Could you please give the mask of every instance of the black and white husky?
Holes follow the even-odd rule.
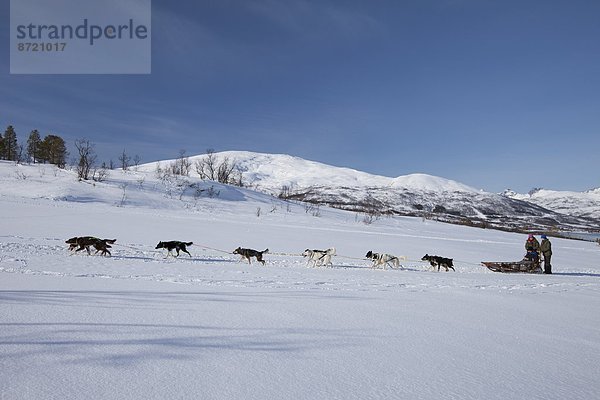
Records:
[[[373,261],[372,268],[378,268],[382,265],[384,270],[388,265],[392,268],[400,268],[404,269],[400,262],[399,257],[390,254],[382,253],[375,253],[369,250],[365,257]]]
[[[437,266],[437,270],[440,271],[440,267],[444,267],[447,273],[451,268],[454,272],[455,270],[453,266],[453,259],[437,256],[431,256],[427,254],[426,255],[422,257],[422,261],[428,261],[433,269]]]
[[[313,267],[330,265],[333,266],[331,259],[336,253],[336,249],[332,247],[326,250],[307,249],[303,252],[303,256],[307,258],[307,265],[311,267],[311,262]]]
[[[155,248],[156,249],[164,248],[168,250],[167,257],[172,254],[172,250],[176,250],[177,255],[174,257],[178,257],[181,251],[186,252],[191,258],[191,254],[187,250],[187,246],[191,246],[194,242],[171,241],[164,241],[166,242],[160,241]]]

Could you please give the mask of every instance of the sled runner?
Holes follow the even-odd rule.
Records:
[[[491,270],[495,272],[512,273],[543,273],[540,265],[540,261],[535,261],[524,259],[524,260],[513,262],[482,262],[482,264]]]

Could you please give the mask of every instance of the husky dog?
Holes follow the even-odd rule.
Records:
[[[369,250],[365,257],[372,260],[373,262],[372,268],[377,268],[382,265],[385,270],[388,265],[392,268],[396,268],[400,267],[400,268],[404,269],[400,263],[400,259],[396,256],[390,254],[382,253],[375,253]]]
[[[261,264],[265,265],[265,261],[263,259],[263,254],[268,253],[268,248],[261,252],[256,250],[238,247],[238,248],[233,251],[233,254],[239,254],[241,257],[240,261],[246,259],[250,265],[251,263],[251,257],[255,257],[257,261],[263,263]]]
[[[303,252],[303,256],[307,258],[307,265],[310,266],[312,262],[313,267],[321,266],[321,265],[325,266],[329,265],[333,266],[330,258],[336,254],[336,249],[332,247],[326,250],[318,250],[312,249],[314,250],[307,249]]]
[[[154,249],[166,248],[168,251],[167,256],[172,255],[172,251],[176,249],[177,255],[174,257],[178,257],[181,251],[186,252],[191,258],[191,254],[187,251],[186,246],[190,246],[194,243],[192,242],[170,241],[162,242],[161,240]]]
[[[64,242],[69,244],[69,250],[77,252],[85,249],[90,256],[90,247],[93,246],[96,250],[95,255],[99,252],[103,255],[111,256],[111,252],[107,249],[113,247],[109,245],[116,243],[116,239],[100,239],[95,237],[89,236],[82,237],[74,237],[69,239]]]
[[[422,257],[422,261],[428,261],[433,269],[435,269],[436,265],[439,272],[440,271],[440,267],[444,267],[447,273],[451,268],[454,272],[455,270],[453,266],[453,259],[441,257],[439,256],[431,256],[427,254],[426,255]]]

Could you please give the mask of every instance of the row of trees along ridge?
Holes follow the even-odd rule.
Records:
[[[9,125],[2,136],[0,133],[0,159],[18,162],[49,163],[54,164],[61,168],[65,167],[68,154],[64,140],[57,135],[49,134],[42,139],[37,129],[30,132],[26,147],[18,143],[17,136],[13,126]]]

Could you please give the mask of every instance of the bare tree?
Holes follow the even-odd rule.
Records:
[[[77,150],[79,157],[77,164],[77,173],[79,179],[88,180],[90,175],[90,172],[96,160],[96,156],[93,147],[95,146],[87,139],[83,138],[75,140],[75,146]]]
[[[280,192],[277,196],[281,199],[287,199],[291,197],[292,193],[292,187],[287,185],[282,185]]]
[[[195,166],[197,172],[201,179],[217,181],[217,182],[242,186],[242,175],[241,170],[235,161],[230,159],[229,157],[224,157],[223,160],[219,160],[213,149],[208,149],[205,157],[200,160],[196,161]]]
[[[217,181],[217,157],[215,153],[214,149],[207,149],[205,157],[195,163],[196,170],[199,175],[201,179]]]
[[[191,169],[191,162],[187,156],[185,156],[186,150],[180,150],[178,159],[171,163],[170,167],[172,175],[177,175],[188,176]]]
[[[92,179],[97,182],[102,182],[106,180],[109,176],[109,174],[106,163],[104,162],[103,162],[100,168],[93,168],[92,171]]]
[[[222,162],[219,163],[217,169],[217,178],[218,182],[223,183],[230,183],[232,180],[232,176],[235,169],[235,162],[230,162],[229,157],[225,157]]]
[[[17,147],[17,152],[16,163],[19,163],[27,161],[27,156],[26,158],[25,150],[22,144],[19,144]]]
[[[125,171],[127,170],[130,164],[129,164],[131,160],[131,157],[127,155],[125,149],[123,149],[123,152],[119,155],[118,159],[120,163],[122,170]]]

